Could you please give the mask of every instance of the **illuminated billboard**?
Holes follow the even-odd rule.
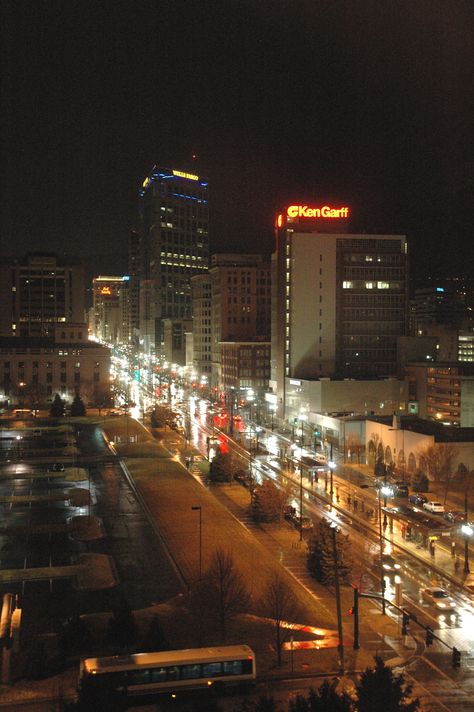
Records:
[[[305,205],[292,205],[287,208],[287,218],[325,218],[334,219],[347,218],[349,215],[349,207],[343,207],[337,208],[325,205],[320,207],[312,207]]]

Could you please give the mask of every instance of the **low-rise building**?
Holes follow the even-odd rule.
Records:
[[[68,324],[56,328],[52,337],[0,337],[0,400],[7,401],[12,405],[21,404],[27,407],[45,407],[52,401],[56,393],[68,401],[72,401],[75,395],[79,394],[85,403],[100,404],[108,401],[110,394],[110,349],[87,339],[87,324]]]

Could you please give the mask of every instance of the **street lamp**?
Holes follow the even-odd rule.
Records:
[[[384,495],[384,500],[386,504],[386,498],[391,491],[390,488],[384,486],[380,489],[378,498],[379,520],[379,532],[380,554],[380,567],[381,583],[382,605],[382,614],[386,615],[385,614],[386,609],[385,598],[385,583],[383,563],[383,556],[384,546],[382,530],[381,501],[381,495]],[[384,511],[384,526],[386,526],[386,514]]]
[[[469,559],[469,539],[474,533],[473,528],[468,524],[464,524],[461,526],[461,530],[464,535],[465,539],[464,546],[464,574],[470,574]]]
[[[16,437],[18,449],[17,454],[18,461],[19,460],[21,459],[21,443],[22,437],[21,435],[17,435]]]
[[[329,460],[328,465],[330,472],[330,492],[329,492],[331,501],[332,503],[333,497],[333,473],[336,467],[336,463],[334,461],[330,461]]]
[[[304,425],[304,422],[307,416],[303,413],[300,413],[299,418],[301,426],[300,460],[300,517],[299,538],[301,542],[303,538],[303,463],[302,459],[303,455]]]
[[[202,579],[202,507],[198,505],[199,506],[192,506],[192,511],[199,511],[199,581],[203,580]]]

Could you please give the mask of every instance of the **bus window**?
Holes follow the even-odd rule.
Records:
[[[178,680],[179,678],[179,669],[176,665],[172,667],[168,667],[166,668],[167,672],[167,680],[169,681]]]
[[[201,664],[190,664],[188,665],[184,665],[180,666],[180,679],[197,679],[201,677]]]
[[[167,677],[167,668],[163,667],[159,668],[154,668],[150,669],[151,681],[153,683],[166,681]],[[172,678],[167,678],[170,679]]]
[[[238,675],[242,674],[242,661],[238,660],[233,661],[227,661],[223,662],[224,675]]]
[[[136,670],[128,671],[126,675],[126,684],[135,685],[146,684],[150,682],[149,675],[149,669],[144,669],[142,670],[138,669]]]
[[[208,678],[217,677],[222,675],[222,666],[220,662],[213,662],[211,663],[204,663],[202,666],[202,676]]]

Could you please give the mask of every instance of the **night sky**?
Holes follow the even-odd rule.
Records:
[[[474,3],[470,0],[159,0],[97,0],[2,0],[1,115],[3,154],[1,177],[1,253],[20,255],[27,250],[44,249],[78,255],[96,272],[126,271],[127,237],[137,221],[138,187],[155,162],[209,176],[212,205],[211,244],[213,251],[272,251],[274,212],[290,201],[334,201],[353,206],[353,229],[408,234],[415,274],[451,274],[473,268],[473,56]]]

